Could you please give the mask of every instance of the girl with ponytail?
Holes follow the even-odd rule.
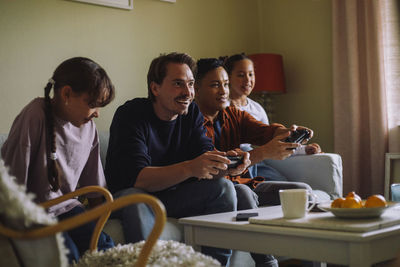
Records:
[[[19,183],[26,185],[27,191],[35,194],[38,203],[55,198],[76,190],[78,186],[101,185],[106,186],[103,169],[100,160],[99,141],[98,134],[93,119],[99,117],[99,108],[104,106],[111,102],[114,97],[114,88],[105,70],[95,62],[87,58],[75,57],[64,61],[56,69],[44,89],[44,98],[36,98],[26,105],[14,121],[8,137],[1,150],[1,155],[11,174],[15,176]],[[94,228],[94,223],[90,223],[63,234],[70,252],[70,260],[77,260],[89,247],[91,234]],[[79,200],[72,199],[50,208],[49,211],[61,220],[85,211]],[[103,232],[99,240],[98,249],[106,249],[115,245],[113,241]],[[102,200],[95,195],[89,197],[89,204],[98,203]]]

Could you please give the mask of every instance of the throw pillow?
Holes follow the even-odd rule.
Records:
[[[158,240],[151,252],[146,266],[151,267],[167,267],[174,266],[197,267],[208,267],[221,266],[217,260],[198,252],[195,252],[191,246],[188,246],[179,242],[170,240]],[[118,245],[115,247],[104,251],[86,252],[80,260],[74,267],[92,267],[115,266],[123,267],[134,266],[144,245],[145,241],[132,244]]]

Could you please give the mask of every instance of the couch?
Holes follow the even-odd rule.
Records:
[[[340,155],[328,153],[314,155],[303,155],[290,157],[284,160],[268,160],[267,163],[279,171],[291,181],[299,181],[307,183],[312,187],[314,192],[318,197],[320,201],[329,200],[338,197],[342,195],[342,163]],[[184,242],[183,226],[178,223],[177,219],[172,218],[168,218],[162,234],[160,238],[164,240],[172,240]],[[111,235],[116,243],[124,243],[122,228],[120,222],[115,219],[110,219],[103,230]],[[249,253],[243,252],[235,251],[232,257],[230,266],[255,266],[251,258]],[[106,153],[108,144],[109,133],[105,131],[99,132],[101,159],[104,167]],[[0,134],[0,149],[7,137],[7,134]]]
[[[276,169],[291,181],[297,181],[309,184],[313,189],[313,193],[316,194],[320,201],[324,201],[336,198],[342,196],[342,161],[340,155],[329,153],[314,155],[303,155],[295,156],[282,160],[266,160],[266,163]],[[169,240],[169,239],[184,242],[183,226],[178,223],[176,219],[172,218],[168,218],[166,225],[160,239]],[[234,251],[231,259],[230,266],[235,267],[254,266],[254,262],[248,252]],[[112,236],[116,242],[124,243],[122,228],[119,221],[114,219],[107,222],[104,230]],[[108,144],[109,132],[99,132],[101,157],[102,162],[104,167]]]

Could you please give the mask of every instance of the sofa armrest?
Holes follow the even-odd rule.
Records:
[[[343,177],[342,174],[342,160],[340,155],[331,153],[321,153],[323,154],[305,155],[296,155],[283,160],[264,160],[265,164],[269,165],[277,170],[282,174],[290,181],[303,182],[308,184],[315,190],[320,190],[326,192],[332,199],[342,196]]]

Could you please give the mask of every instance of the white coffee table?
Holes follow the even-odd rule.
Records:
[[[352,267],[365,267],[375,263],[395,258],[400,251],[400,225],[398,224],[381,229],[364,232],[351,232],[340,230],[326,230],[284,226],[251,224],[247,222],[236,222],[234,218],[237,212],[229,212],[209,215],[183,218],[178,221],[184,225],[185,241],[188,245],[192,245],[197,250],[203,245],[266,254],[281,256],[318,262],[348,265]],[[282,216],[281,206],[275,206],[249,210],[245,212],[258,212],[260,216]],[[400,210],[396,210],[400,214]]]

